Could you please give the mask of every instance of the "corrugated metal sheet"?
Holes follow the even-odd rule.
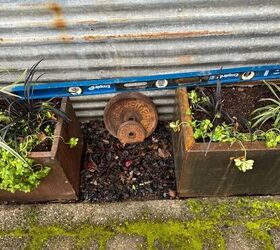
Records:
[[[127,76],[134,76],[208,69],[224,66],[234,66],[279,63],[280,55],[279,45],[280,37],[280,0],[274,0],[211,0],[152,0],[148,1],[140,0],[122,0],[70,1],[62,0],[56,1],[12,0],[0,1],[0,67],[15,70],[21,69],[31,66],[37,59],[46,58],[39,69],[47,74],[42,78],[46,81],[92,79]],[[17,73],[12,73],[0,79],[0,82],[14,79]],[[83,117],[87,117],[87,108],[77,112]],[[92,105],[94,98],[90,99],[85,98],[87,105]]]
[[[113,95],[114,94],[107,94],[105,95],[101,95],[81,97],[75,97],[71,98],[73,103],[73,106],[76,112],[77,117],[82,121],[86,121],[90,119],[98,119],[102,117],[104,112],[104,108],[106,104]],[[157,107],[159,115],[160,120],[173,120],[173,111],[175,92],[174,90],[163,90],[161,91],[146,91],[141,93],[143,93],[151,98]]]

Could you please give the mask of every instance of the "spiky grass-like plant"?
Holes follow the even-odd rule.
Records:
[[[252,114],[254,116],[252,119],[253,123],[252,127],[257,127],[257,125],[260,129],[267,121],[273,121],[273,127],[277,128],[278,130],[280,127],[280,86],[274,83],[269,83],[265,81],[264,82],[274,96],[276,98],[263,98],[259,100],[262,102],[268,102],[270,103],[253,111]]]

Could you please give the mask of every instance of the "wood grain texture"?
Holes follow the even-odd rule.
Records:
[[[79,193],[80,169],[82,152],[83,150],[83,139],[82,132],[69,99],[63,98],[61,105],[61,109],[66,112],[71,121],[68,123],[65,122],[59,117],[54,134],[55,138],[52,145],[51,151],[47,152],[33,152],[30,154],[30,158],[34,159],[37,163],[51,167],[51,172],[47,177],[43,179],[40,185],[35,189],[29,193],[20,192],[18,191],[13,194],[5,191],[0,191],[0,201],[19,202],[24,203],[44,201],[62,201],[77,200]],[[79,138],[78,145],[72,149],[62,141],[61,137],[63,137],[65,142],[69,141],[70,137],[75,137]]]
[[[253,169],[244,173],[238,170],[231,158],[245,155],[238,143],[231,145],[228,143],[211,143],[207,155],[205,153],[209,143],[200,143],[194,142],[193,133],[187,126],[182,126],[180,133],[174,133],[173,140],[178,193],[180,197],[222,196],[243,195],[259,195],[280,194],[280,147],[267,149],[264,142],[249,142],[243,143],[247,150],[247,158],[255,160]],[[182,119],[182,121],[186,121],[190,118],[185,116],[185,111],[190,107],[186,100],[187,94],[186,89],[181,89],[176,91],[176,98],[178,101],[175,105],[175,120]]]

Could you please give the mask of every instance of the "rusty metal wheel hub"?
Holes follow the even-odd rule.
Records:
[[[107,104],[104,111],[104,119],[105,125],[107,129],[113,136],[118,138],[122,143],[132,143],[141,142],[147,137],[151,135],[157,125],[158,119],[157,111],[155,106],[151,100],[146,96],[140,93],[130,92],[132,93],[124,93],[117,95],[110,100]]]

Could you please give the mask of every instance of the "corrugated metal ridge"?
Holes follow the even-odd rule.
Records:
[[[81,121],[86,121],[90,119],[102,119],[104,112],[104,108],[107,103],[115,94],[105,94],[107,95],[88,96],[72,97],[71,100],[77,116]],[[159,120],[172,120],[173,116],[174,108],[173,110],[175,99],[175,90],[163,90],[161,91],[149,91],[141,92],[152,99],[157,108],[159,115]]]
[[[279,43],[280,39],[280,0],[237,0],[233,1],[223,0],[176,0],[172,1],[168,0],[132,0],[97,1],[83,0],[79,1],[63,0],[54,1],[30,0],[0,0],[0,68],[5,68],[11,70],[10,74],[0,77],[0,83],[4,84],[17,78],[18,70],[28,68],[44,56],[45,60],[41,63],[39,72],[47,73],[42,80],[46,82],[147,75],[176,72],[195,71],[226,67],[280,63]],[[102,107],[106,102],[87,97],[74,103],[78,115],[86,119],[102,113]],[[164,96],[153,96],[159,106],[161,114],[169,114],[172,96],[166,97],[166,106]]]
[[[156,67],[161,72],[181,71],[183,67],[191,69],[202,67],[218,67],[222,65],[237,65],[269,63],[279,60],[279,53],[277,49],[279,34],[279,1],[204,1],[197,1],[179,1],[113,1],[96,2],[86,1],[59,1],[55,3],[45,3],[41,1],[22,1],[22,4],[16,4],[17,1],[2,1],[1,9],[3,14],[0,18],[0,31],[2,67],[15,69],[23,67],[20,58],[24,59],[26,64],[30,64],[40,57],[45,57],[49,60],[44,68],[48,74],[53,72],[57,79],[68,76],[67,79],[74,79],[71,71],[84,71],[79,76],[83,78],[93,78],[89,71],[97,73],[96,78],[128,75],[132,72],[136,74],[156,73]],[[113,75],[109,75],[109,69],[115,69]],[[142,61],[141,57],[145,57],[145,65]],[[46,80],[51,79],[50,74]],[[61,75],[60,70],[65,70]]]

